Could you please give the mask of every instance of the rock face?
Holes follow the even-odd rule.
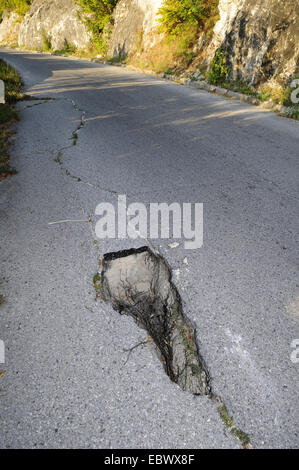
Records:
[[[299,68],[299,2],[292,0],[219,0],[219,8],[220,18],[215,26],[212,40],[205,53],[207,63],[209,64],[214,56],[216,50],[220,47],[227,52],[231,73],[231,79],[241,79],[255,86],[265,83],[283,85],[289,82]],[[164,0],[120,0],[115,11],[115,27],[110,41],[109,54],[114,56],[125,55],[135,51],[142,42],[143,49],[148,49],[159,39],[155,31],[157,23],[157,12]]]
[[[35,0],[32,4],[30,10],[25,16],[21,24],[18,39],[19,46],[24,46],[28,48],[37,49],[43,48],[45,36],[49,42],[50,40],[51,46],[54,50],[63,49],[66,41],[78,48],[83,48],[87,47],[90,41],[90,34],[85,26],[78,17],[77,9],[74,5],[72,0],[51,0],[50,2],[46,0]]]
[[[286,84],[299,70],[299,30],[298,26],[299,16],[299,2],[292,0],[220,0],[219,5],[220,19],[215,26],[213,39],[208,54],[209,60],[217,48],[220,47],[227,52],[232,78],[236,79],[240,78],[247,80],[252,86],[267,82],[273,84]]]
[[[160,38],[155,32],[157,21],[157,13],[164,0],[120,0],[114,12],[114,28],[110,42],[108,53],[112,56],[122,56],[127,55],[135,50],[142,41],[142,47],[147,48],[151,47]]]
[[[22,17],[13,12],[12,13],[4,12],[2,21],[0,25],[0,44],[10,45],[14,45],[18,44],[18,36],[21,25]]]

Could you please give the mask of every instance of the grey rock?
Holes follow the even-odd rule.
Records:
[[[228,90],[227,95],[229,97],[241,100],[242,95],[239,93]]]
[[[231,70],[231,79],[246,78],[251,85],[257,85],[267,82],[274,84],[285,84],[294,76],[299,58],[299,30],[298,26],[299,14],[299,3],[292,0],[285,0],[281,2],[274,2],[270,0],[264,0],[261,5],[254,0],[220,0],[219,5],[220,19],[215,25],[213,38],[207,54],[209,63],[211,61],[217,48],[226,51],[229,65]]]
[[[214,92],[221,95],[227,95],[227,92],[228,90],[224,88],[219,87],[215,87],[215,88]]]
[[[10,45],[14,45],[18,43],[18,36],[22,18],[17,14],[13,12],[9,12],[5,11],[2,16],[2,21],[0,24],[0,44]]]
[[[249,96],[248,96],[246,101],[251,104],[256,105],[258,105],[260,103],[259,98],[258,100],[255,96],[251,95]]]
[[[157,12],[162,5],[162,0],[120,0],[118,3],[114,12],[114,26],[111,38],[109,44],[108,54],[115,57],[120,56],[125,56],[132,52],[136,51],[138,45],[141,41],[143,49],[149,49],[160,40],[161,36],[156,31]]]
[[[78,16],[78,8],[75,7],[72,0],[54,0],[50,2],[43,0],[35,0],[32,4],[30,10],[25,16],[21,24],[18,37],[18,41],[19,45],[34,49],[42,49],[45,37],[50,41],[51,45],[54,50],[63,49],[66,41],[71,44],[80,49],[88,46],[90,42],[90,34],[86,27]]]
[[[193,75],[196,80],[204,80],[205,77],[204,76],[201,72],[195,72],[194,75]]]
[[[202,89],[203,88],[201,82],[195,80],[195,81],[190,80],[189,86],[192,88],[198,89]]]
[[[275,106],[273,102],[270,99],[269,101],[262,103],[262,107],[265,109],[271,109]]]

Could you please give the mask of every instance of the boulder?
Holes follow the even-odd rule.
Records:
[[[164,0],[120,0],[114,12],[114,29],[110,40],[108,53],[112,56],[126,56],[140,47],[148,49],[154,45],[160,39],[160,35],[156,34],[157,24],[157,13]]]

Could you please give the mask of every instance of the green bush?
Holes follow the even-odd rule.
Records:
[[[227,54],[224,50],[218,49],[215,54],[213,59],[209,70],[208,77],[209,82],[213,83],[214,84],[220,84],[227,80],[229,76],[230,72],[230,68],[228,64],[227,63]]]
[[[59,50],[55,50],[54,53],[56,55],[68,55],[75,54],[77,50],[76,46],[73,44],[69,42],[65,39],[64,43],[64,47],[63,48]]]
[[[112,23],[112,14],[115,7],[119,0],[75,0],[80,8],[80,12],[79,16],[81,20],[85,23],[92,34],[93,40],[94,45],[103,53],[107,53],[107,40],[109,35],[111,31],[110,26]]]
[[[218,6],[219,0],[164,0],[162,7],[159,10],[160,31],[170,34],[179,35],[186,26],[203,26],[206,20],[215,14]]]
[[[6,11],[14,11],[20,15],[22,16],[26,14],[27,10],[28,11],[33,0],[0,0],[0,18],[2,18],[3,12]]]
[[[43,50],[45,52],[50,52],[52,50],[51,37],[47,35],[47,34],[43,28],[42,32]]]

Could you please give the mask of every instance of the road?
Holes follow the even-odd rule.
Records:
[[[298,378],[299,364],[291,360],[293,340],[299,338],[299,303],[297,234],[298,230],[298,171],[299,123],[245,104],[121,68],[48,55],[1,49],[1,56],[20,71],[26,83],[26,92],[38,98],[54,98],[47,101],[25,101],[19,104],[21,119],[12,138],[11,159],[19,174],[0,183],[1,245],[1,289],[7,301],[1,308],[0,336],[6,347],[5,375],[1,380],[0,408],[1,424],[0,447],[161,448],[239,448],[241,443],[224,427],[214,403],[208,398],[189,394],[168,379],[151,343],[128,350],[146,339],[146,332],[138,327],[131,318],[114,312],[110,306],[95,300],[92,277],[98,270],[98,260],[104,253],[144,245],[144,240],[115,239],[95,240],[95,207],[102,202],[116,203],[116,195],[126,195],[128,201],[148,204],[152,202],[204,203],[204,243],[200,249],[186,250],[181,240],[176,248],[169,248],[170,239],[153,240],[152,245],[168,260],[186,314],[196,327],[198,346],[210,372],[213,392],[221,397],[238,427],[250,435],[252,448],[298,447]],[[72,135],[78,129],[78,140]]]

